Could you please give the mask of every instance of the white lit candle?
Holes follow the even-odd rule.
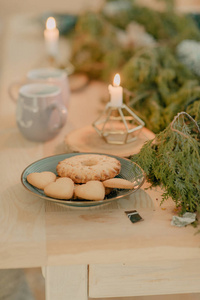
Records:
[[[46,50],[49,56],[56,57],[58,53],[58,45],[59,35],[59,31],[56,27],[56,22],[54,18],[53,17],[49,17],[46,22],[46,28],[44,31],[44,36],[45,40]]]
[[[110,102],[112,106],[120,106],[122,105],[123,97],[123,89],[120,85],[120,75],[117,73],[114,78],[113,83],[113,85],[109,85],[108,89],[110,94]]]

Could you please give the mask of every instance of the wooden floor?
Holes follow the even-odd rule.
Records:
[[[27,281],[34,296],[36,300],[45,300],[45,282],[41,272],[41,268],[35,268],[33,269],[26,269],[24,270],[26,275]],[[186,295],[180,294],[182,295],[172,295],[152,296],[145,296],[135,297],[115,298],[108,298],[106,299],[113,300],[200,300],[200,294],[184,294]],[[95,300],[95,299],[91,298],[89,299],[91,300]],[[102,299],[96,299],[97,300],[104,300]]]

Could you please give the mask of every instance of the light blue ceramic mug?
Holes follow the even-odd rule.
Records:
[[[67,112],[66,106],[63,103],[61,94],[61,90],[58,86],[49,84],[32,83],[30,84],[24,85],[20,88],[17,102],[16,117],[17,125],[20,131],[23,135],[26,138],[33,141],[43,142],[51,139],[57,135],[66,122]]]
[[[67,72],[64,70],[53,68],[39,68],[41,69],[36,69],[30,70],[27,74],[27,80],[31,83],[44,83],[56,85],[61,88],[61,92],[63,103],[67,108],[69,107],[70,93],[68,78]]]
[[[20,87],[26,84],[31,83],[39,83],[44,84],[42,83],[57,85],[61,90],[62,99],[63,103],[67,108],[69,107],[70,95],[70,91],[68,77],[67,72],[64,70],[59,69],[55,68],[51,68],[47,67],[49,68],[42,68],[30,70],[26,75],[25,79],[16,81],[12,83],[9,87],[8,92],[11,98],[15,103],[18,97]]]

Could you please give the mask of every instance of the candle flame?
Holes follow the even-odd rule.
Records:
[[[55,29],[56,27],[56,22],[54,18],[53,17],[49,17],[46,22],[46,29],[51,30]]]
[[[117,87],[120,86],[120,75],[117,73],[114,78],[113,82],[113,86]]]

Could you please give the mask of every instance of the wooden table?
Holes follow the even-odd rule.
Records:
[[[173,227],[170,223],[172,217],[175,213],[173,204],[170,200],[160,208],[161,190],[145,190],[146,183],[142,189],[128,197],[108,205],[90,209],[69,208],[46,202],[28,193],[22,186],[20,180],[21,173],[26,166],[38,159],[63,152],[63,145],[64,137],[73,130],[92,123],[101,105],[99,99],[107,93],[107,87],[97,82],[93,82],[81,92],[72,94],[68,118],[67,122],[64,128],[54,140],[44,143],[36,143],[25,140],[18,131],[15,121],[15,104],[9,99],[7,91],[9,84],[15,79],[20,79],[30,69],[39,65],[44,55],[42,34],[33,23],[29,23],[28,19],[20,16],[10,19],[6,27],[2,56],[0,103],[0,160],[1,164],[0,179],[1,183],[0,202],[0,269],[12,268],[43,267],[46,279],[46,299],[51,300],[85,300],[89,297],[112,297],[169,294],[192,293],[200,293],[200,234],[195,235],[196,230],[191,226],[184,228]],[[136,208],[145,221],[132,224],[123,211]]]

